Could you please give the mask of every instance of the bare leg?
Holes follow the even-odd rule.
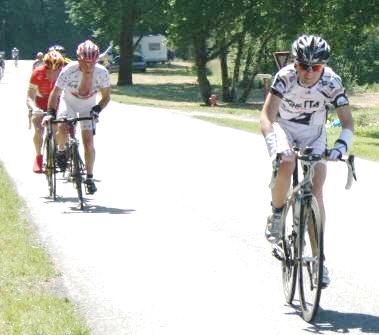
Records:
[[[42,146],[43,140],[43,135],[44,129],[41,124],[43,116],[41,115],[33,115],[32,120],[35,132],[34,133],[33,140],[35,148],[36,155],[40,155],[41,153]]]
[[[288,156],[284,157],[280,165],[278,176],[274,187],[272,190],[272,206],[276,208],[282,208],[285,203],[287,194],[290,187],[291,182],[291,178],[295,167],[295,155],[291,155],[293,156]]]
[[[64,151],[65,149],[65,144],[67,141],[67,127],[66,125],[62,123],[58,123],[56,134],[56,139],[59,151]]]
[[[83,144],[84,148],[85,162],[87,173],[87,175],[93,175],[93,170],[95,159],[95,155],[94,140],[92,130],[82,130],[82,136]]]
[[[322,163],[316,163],[314,167],[313,188],[313,194],[316,198],[317,199],[320,211],[321,218],[322,220],[323,228],[325,231],[325,212],[323,200],[323,186],[326,179],[327,169],[327,168],[326,164]]]
[[[327,172],[327,168],[326,164],[320,163],[316,163],[314,167],[313,187],[312,190],[313,194],[317,200],[320,212],[320,215],[322,223],[323,231],[325,231],[325,212],[323,200],[323,187],[326,177]],[[309,232],[311,244],[312,252],[315,255],[317,251],[317,245],[316,240],[315,231],[310,229]]]

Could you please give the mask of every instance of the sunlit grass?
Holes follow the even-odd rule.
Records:
[[[234,119],[222,118],[203,116],[196,116],[196,118],[206,121],[208,121],[216,124],[225,126],[245,131],[247,131],[256,133],[260,133],[260,128],[259,123],[256,122],[244,121]]]
[[[89,334],[88,330],[82,324],[81,320],[75,314],[74,306],[66,299],[60,297],[48,289],[49,283],[59,278],[45,250],[38,243],[24,210],[25,206],[18,196],[3,168],[0,163],[0,293],[0,335],[27,334],[44,334],[49,335],[76,334],[80,335]]]
[[[259,123],[257,123],[262,105],[262,89],[254,89],[247,103],[224,103],[220,101],[221,92],[219,64],[216,60],[209,64],[210,75],[209,79],[212,84],[213,92],[218,98],[218,106],[214,107],[205,106],[201,98],[194,70],[189,63],[178,65],[161,65],[148,69],[147,73],[140,74],[136,73],[133,77],[134,86],[120,87],[116,86],[117,80],[117,74],[112,74],[111,79],[113,85],[112,99],[122,103],[181,110],[187,113],[192,112],[194,116],[215,123],[243,130],[260,133]],[[379,106],[370,108],[359,106],[356,102],[362,102],[362,98],[352,96],[353,108],[353,115],[355,122],[355,134],[351,152],[360,157],[372,160],[379,160]],[[329,146],[333,145],[340,132],[340,128],[328,128],[328,138]],[[375,85],[355,89],[360,95],[364,92],[377,92]],[[242,120],[236,120],[235,116],[243,116],[249,118],[249,121]],[[329,117],[331,121],[336,115],[332,112]]]

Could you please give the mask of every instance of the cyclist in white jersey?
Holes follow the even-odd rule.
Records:
[[[12,53],[12,58],[14,61],[15,66],[17,67],[17,65],[19,57],[19,48],[18,50],[15,46],[12,50],[11,55]]]
[[[287,193],[290,187],[291,179],[295,166],[295,157],[291,147],[295,144],[301,147],[310,146],[314,148],[314,153],[321,154],[325,151],[327,142],[325,125],[327,116],[327,104],[333,104],[342,125],[341,133],[328,158],[330,160],[336,160],[349,149],[353,136],[353,120],[348,99],[340,78],[331,68],[326,65],[330,55],[330,48],[327,42],[319,36],[304,35],[295,40],[292,46],[292,52],[295,62],[284,67],[276,74],[261,113],[261,130],[264,135],[270,157],[274,159],[277,153],[282,153],[282,159],[277,180],[272,192],[272,214],[267,218],[266,237],[270,242],[275,243],[280,239],[281,229],[281,217]],[[314,164],[313,193],[318,202],[323,220],[325,223],[325,215],[322,190],[327,170],[325,160]],[[325,267],[323,281],[324,285],[328,285],[330,281]]]
[[[87,40],[79,45],[77,49],[77,55],[78,61],[71,61],[61,72],[50,95],[48,105],[48,114],[54,117],[60,118],[67,117],[89,117],[91,112],[97,117],[102,109],[107,105],[110,99],[110,81],[108,71],[101,65],[97,64],[99,53],[99,47],[91,41]],[[84,148],[85,163],[87,172],[87,177],[85,181],[87,194],[94,194],[97,190],[93,178],[93,170],[95,158],[95,150],[93,136],[92,121],[80,121],[82,137]],[[65,147],[67,132],[63,123],[58,124],[57,139],[58,148],[57,157],[58,165],[63,169],[66,162]],[[100,92],[101,100],[96,104],[97,93]],[[59,99],[59,104],[58,111],[55,110]],[[46,123],[46,117],[43,122]]]

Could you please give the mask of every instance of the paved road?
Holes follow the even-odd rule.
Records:
[[[299,317],[298,309],[285,305],[282,291],[279,263],[270,256],[270,248],[263,236],[269,201],[268,183],[270,175],[269,163],[262,138],[252,134],[214,125],[169,111],[113,103],[102,113],[96,140],[97,158],[94,175],[98,180],[98,194],[88,197],[86,212],[77,211],[74,188],[62,180],[58,182],[58,201],[53,202],[46,197],[46,184],[44,176],[32,174],[33,157],[32,132],[27,129],[25,101],[26,89],[31,63],[22,60],[17,70],[8,61],[5,76],[0,84],[2,119],[0,127],[0,158],[15,181],[19,192],[26,200],[41,240],[48,250],[62,275],[57,287],[62,288],[86,318],[94,335],[198,335],[305,334],[309,333],[330,334],[340,333],[359,334],[379,334],[379,298],[377,248],[379,228],[376,212],[379,164],[357,160],[359,182],[349,191],[344,191],[345,167],[341,164],[331,164],[326,189],[326,202],[328,213],[326,240],[327,259],[332,280],[330,287],[323,292],[320,312],[314,325],[307,324]]]

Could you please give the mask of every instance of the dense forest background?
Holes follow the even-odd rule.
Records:
[[[330,44],[332,48],[331,66],[342,76],[347,83],[361,85],[379,82],[379,7],[375,3],[355,0],[289,0],[285,1],[263,0],[231,0],[225,1],[211,0],[10,0],[0,0],[0,50],[5,51],[8,58],[13,47],[20,48],[21,58],[32,59],[38,51],[45,51],[48,46],[56,43],[64,45],[69,56],[73,57],[77,44],[87,38],[91,38],[98,43],[103,51],[112,40],[120,53],[121,60],[118,85],[133,85],[131,58],[133,51],[133,36],[154,33],[162,33],[168,37],[170,47],[174,49],[177,55],[192,60],[195,65],[200,90],[203,100],[207,102],[212,90],[207,77],[207,65],[211,60],[219,59],[222,76],[223,98],[228,101],[243,101],[254,83],[254,78],[257,73],[274,73],[276,68],[272,52],[289,49],[293,40],[304,32],[323,36]],[[245,88],[237,94],[236,87],[241,85]]]

